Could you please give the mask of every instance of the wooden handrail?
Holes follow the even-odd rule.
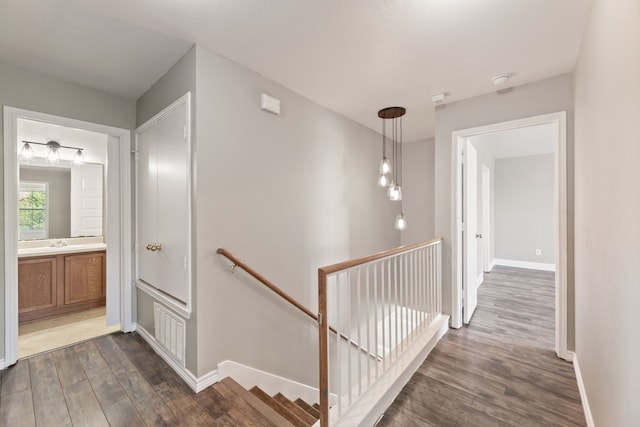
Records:
[[[290,296],[280,288],[250,267],[224,248],[218,248],[216,252],[233,262],[233,268],[239,267],[267,287],[312,319],[317,323],[318,321],[318,317],[303,305]],[[348,341],[352,346],[356,347],[361,351],[366,353],[371,357],[381,361],[381,355],[373,354],[353,340],[342,333],[339,333],[340,337],[344,340]],[[338,334],[337,330],[329,325],[329,329],[333,334]]]
[[[432,245],[442,241],[443,237],[438,237],[433,239],[408,245],[401,246],[359,258],[342,262],[319,268],[324,274],[328,275],[354,267],[375,261],[415,249]]]
[[[241,268],[246,272],[298,309],[312,319],[317,322],[317,316],[277,286],[236,257],[224,248],[218,248],[217,253],[224,256],[235,264],[233,265]]]

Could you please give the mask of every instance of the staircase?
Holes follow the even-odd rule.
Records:
[[[267,425],[305,427],[311,426],[318,421],[320,414],[318,404],[311,405],[301,399],[297,399],[292,401],[280,393],[271,396],[255,385],[248,391],[231,378],[228,377],[217,383],[211,387],[215,390],[218,388],[225,388],[232,391],[236,396],[237,401],[241,401],[238,409],[242,408],[242,416],[246,425]]]

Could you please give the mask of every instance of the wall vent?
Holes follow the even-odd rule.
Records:
[[[185,363],[185,321],[157,302],[154,302],[154,337],[158,344],[178,363],[184,367]]]

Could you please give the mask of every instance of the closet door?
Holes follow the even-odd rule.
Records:
[[[188,297],[187,268],[189,233],[189,224],[188,147],[186,135],[187,117],[187,104],[182,103],[165,111],[142,131],[138,133],[137,146],[137,210],[138,254],[138,279],[171,296],[185,303]]]

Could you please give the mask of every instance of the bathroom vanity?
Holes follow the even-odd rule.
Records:
[[[106,246],[100,239],[81,238],[74,239],[33,242],[30,246],[26,241],[18,250],[18,280],[19,322],[24,322],[105,305],[106,289]]]

